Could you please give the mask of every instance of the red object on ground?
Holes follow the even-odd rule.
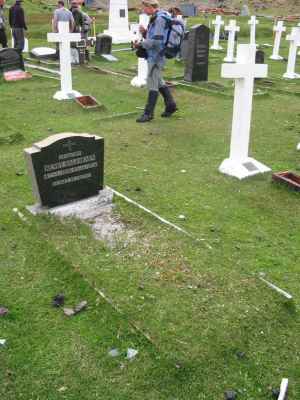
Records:
[[[75,100],[79,105],[85,109],[89,109],[100,108],[101,106],[94,97],[87,95],[83,96],[82,96],[75,98]]]
[[[276,182],[284,183],[290,187],[291,188],[297,191],[300,191],[300,176],[293,173],[289,171],[283,171],[285,172],[274,173],[272,176],[273,181],[278,181]]]
[[[15,81],[27,79],[29,79],[33,76],[31,74],[25,71],[21,70],[14,70],[12,71],[8,71],[3,73],[5,81]]]

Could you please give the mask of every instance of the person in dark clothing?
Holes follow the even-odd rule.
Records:
[[[23,0],[16,0],[15,4],[9,9],[9,23],[12,30],[12,34],[14,39],[14,48],[21,52],[23,51],[25,42],[24,34],[24,30],[28,30],[25,21],[25,17],[23,8],[21,6],[21,1]]]
[[[3,4],[0,4],[0,43],[4,49],[5,48],[7,47],[7,37],[5,29],[5,20],[4,13]]]

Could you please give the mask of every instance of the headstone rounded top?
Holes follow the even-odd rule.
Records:
[[[67,132],[65,133],[61,133],[52,135],[45,139],[41,141],[34,144],[34,148],[35,147],[39,149],[42,149],[58,141],[63,140],[69,138],[79,137],[86,138],[93,138],[97,139],[101,138],[99,136],[85,133],[78,134],[76,133]]]

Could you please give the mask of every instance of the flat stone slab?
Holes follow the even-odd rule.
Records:
[[[126,228],[120,217],[114,212],[113,195],[113,190],[105,188],[98,193],[98,195],[64,205],[51,208],[42,207],[38,204],[26,207],[29,212],[34,215],[47,214],[53,215],[61,219],[70,218],[76,218],[89,225],[93,232],[96,239],[106,242],[109,247],[114,247],[121,240],[126,246],[126,244],[133,241],[135,236],[135,232]]]
[[[50,214],[55,215],[62,218],[67,217],[74,217],[83,220],[91,219],[95,218],[101,214],[104,207],[112,207],[113,193],[110,189],[105,188],[101,190],[97,196],[93,196],[86,199],[81,200],[63,205],[51,208],[44,207],[38,204],[31,206],[26,206],[26,208],[30,213],[34,215],[43,214]]]

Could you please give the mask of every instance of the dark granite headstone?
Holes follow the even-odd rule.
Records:
[[[108,35],[104,34],[99,34],[101,35],[97,35],[96,41],[96,45],[95,52],[97,55],[107,54],[111,54],[112,46],[112,37]]]
[[[258,64],[264,64],[265,62],[265,55],[264,51],[260,50],[257,50],[256,53],[255,63]]]
[[[209,37],[210,31],[208,27],[204,25],[196,25],[190,30],[189,35],[188,56],[186,60],[185,67],[184,80],[191,82],[198,81],[208,81],[208,70],[209,48]]]
[[[197,16],[197,6],[193,4],[183,3],[179,5],[179,7],[181,11],[183,16],[186,17],[192,17]]]
[[[24,64],[22,54],[20,54],[17,50],[10,48],[5,48],[0,50],[0,72],[2,72],[19,69],[24,70]]]
[[[92,196],[97,195],[99,191],[103,189],[104,177],[104,139],[97,136],[86,134],[82,134],[64,133],[51,136],[43,141],[35,144],[30,148],[24,150],[30,176],[32,180],[33,192],[40,205],[46,207],[52,207],[80,200]]]

